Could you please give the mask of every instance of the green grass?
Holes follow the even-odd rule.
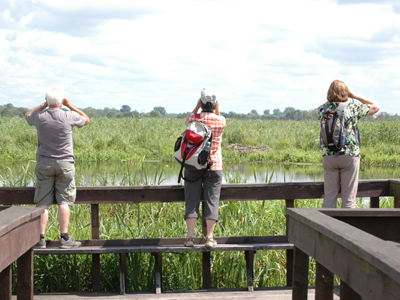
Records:
[[[93,162],[129,160],[155,160],[167,162],[174,161],[173,154],[173,146],[176,139],[185,129],[184,120],[172,118],[130,118],[116,119],[98,118],[92,120],[88,126],[80,129],[74,127],[74,147],[77,160],[83,162]],[[250,147],[262,147],[267,146],[272,150],[255,153],[245,152],[241,153],[231,150],[222,150],[225,163],[235,163],[256,161],[265,162],[312,163],[322,163],[319,142],[319,122],[310,120],[300,121],[248,120],[228,119],[222,142],[223,148],[235,143]],[[398,166],[400,161],[400,127],[398,121],[385,120],[381,121],[363,121],[359,122],[362,146],[361,152],[363,165]],[[26,121],[21,118],[4,118],[0,119],[0,161],[26,161],[35,159],[37,142],[36,129],[27,125]]]

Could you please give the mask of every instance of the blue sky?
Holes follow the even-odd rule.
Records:
[[[292,107],[298,109],[313,109],[325,101],[328,88],[333,79],[345,81],[353,93],[374,101],[386,112],[400,114],[400,7],[399,1],[325,0],[284,0],[280,1],[260,0],[205,1],[197,0],[114,1],[88,0],[50,1],[4,0],[0,2],[0,105],[9,103],[30,108],[43,102],[46,89],[57,84],[63,86],[69,99],[78,107],[120,108],[124,103],[141,112],[149,112],[156,106],[164,106],[168,113],[188,112],[193,109],[203,87],[212,87],[217,90],[222,112],[248,113],[255,108],[261,115],[265,109]]]

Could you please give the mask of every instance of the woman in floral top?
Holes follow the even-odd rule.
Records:
[[[335,79],[330,86],[327,95],[327,102],[324,104],[329,104],[334,109],[334,103],[340,103],[347,102],[349,98],[356,99],[362,103],[348,103],[343,112],[344,116],[346,139],[346,143],[343,151],[331,151],[322,144],[322,150],[324,174],[324,199],[323,208],[337,208],[337,196],[341,187],[342,208],[355,208],[358,185],[358,177],[360,161],[360,150],[354,128],[359,120],[364,117],[369,115],[373,115],[379,111],[379,107],[374,102],[362,98],[351,93],[345,83]],[[324,105],[320,105],[317,110],[318,119],[322,122]]]
[[[213,163],[210,170],[204,173],[204,170],[196,171],[192,171],[185,168],[184,178],[186,179],[184,184],[185,196],[185,218],[188,232],[188,236],[185,242],[185,246],[190,247],[194,246],[194,239],[193,235],[195,223],[199,217],[199,204],[202,191],[203,191],[205,208],[203,218],[206,222],[207,228],[207,232],[203,232],[206,236],[205,247],[210,248],[218,244],[213,237],[213,233],[218,217],[218,210],[222,178],[222,171],[223,167],[222,160],[222,148],[221,150],[222,135],[226,125],[226,121],[224,117],[220,115],[219,104],[215,92],[208,88],[201,91],[201,96],[192,112],[187,117],[185,122],[187,126],[191,121],[195,121],[199,109],[201,108],[200,118],[211,130],[213,135],[210,156]]]

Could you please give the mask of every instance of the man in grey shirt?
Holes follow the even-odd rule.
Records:
[[[45,212],[41,217],[40,224],[41,228],[40,241],[35,247],[40,248],[46,248],[45,231],[48,220],[48,209],[50,205],[57,203],[59,208],[58,211],[58,217],[60,228],[60,248],[67,248],[78,247],[82,244],[76,241],[68,235],[68,229],[70,214],[69,206],[74,204],[76,197],[76,189],[74,177],[75,173],[72,134],[74,125],[80,128],[91,122],[86,114],[71,104],[69,100],[64,96],[64,90],[60,87],[53,87],[46,92],[46,102],[34,108],[27,113],[25,117],[29,125],[37,127],[38,145],[36,156],[36,167],[35,171],[37,179],[35,190],[34,201],[37,205],[45,208]],[[63,105],[70,109],[70,111],[65,111],[61,109]]]

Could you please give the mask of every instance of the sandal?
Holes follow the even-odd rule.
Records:
[[[210,248],[211,248],[217,245],[217,241],[212,237],[206,237],[205,247]]]
[[[184,246],[187,247],[193,247],[194,245],[194,239],[193,237],[190,237],[186,238],[186,239],[184,243]]]

